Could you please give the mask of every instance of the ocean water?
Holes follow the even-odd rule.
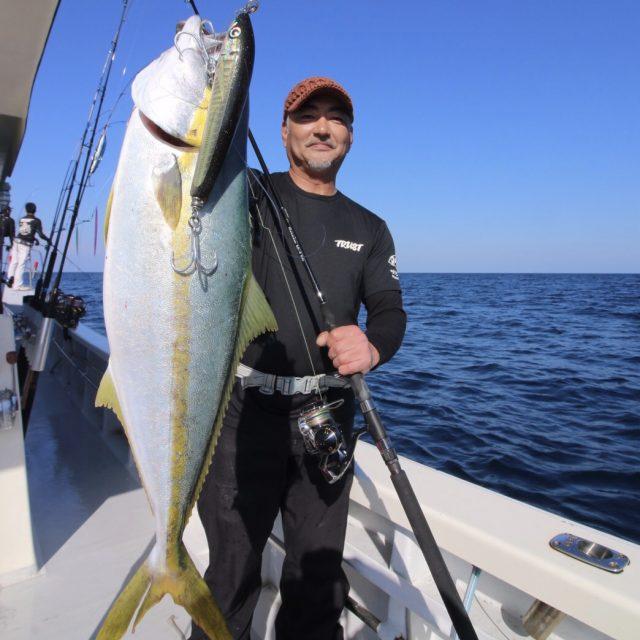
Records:
[[[640,275],[401,274],[408,325],[404,345],[392,361],[367,378],[395,447],[408,457],[503,494],[640,543]],[[65,274],[62,289],[85,297],[89,310],[84,323],[103,333],[100,274]]]

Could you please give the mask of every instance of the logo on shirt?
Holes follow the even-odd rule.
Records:
[[[22,235],[27,235],[31,233],[31,224],[29,221],[22,219],[19,223],[19,234]]]
[[[27,241],[32,242],[35,236],[35,231],[36,219],[24,217],[20,219],[18,226],[18,232],[17,237]]]
[[[360,252],[361,248],[364,246],[363,243],[357,243],[344,240],[335,240],[337,248],[353,250],[352,251],[356,252]]]
[[[391,276],[396,280],[399,280],[399,277],[397,269],[396,270],[397,264],[397,259],[395,253],[388,258],[388,263],[391,267],[390,272]]]

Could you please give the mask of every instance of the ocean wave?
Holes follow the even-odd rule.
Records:
[[[461,367],[465,371],[481,373],[490,373],[502,370],[502,366],[500,364],[493,362],[490,363],[474,364]]]
[[[405,455],[456,476],[561,515],[640,543],[640,477],[637,464],[640,433],[640,320],[640,276],[400,274],[409,325],[403,347],[391,361],[367,377],[395,447]],[[91,299],[85,323],[104,332],[101,303],[101,274],[64,274],[63,288]]]

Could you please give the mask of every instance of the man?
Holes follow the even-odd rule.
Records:
[[[23,290],[27,288],[23,284],[23,279],[26,266],[31,257],[31,250],[34,244],[39,244],[36,234],[48,243],[49,240],[42,230],[42,225],[40,219],[35,216],[36,206],[32,201],[25,204],[25,211],[26,215],[20,219],[18,230],[11,253],[11,261],[8,273],[8,286],[12,288],[15,280],[18,284],[16,289]]]
[[[11,248],[13,244],[13,240],[15,233],[15,222],[11,216],[12,208],[8,205],[4,205],[0,211],[0,242],[4,243],[4,239],[8,237],[9,243],[9,248]]]
[[[11,215],[12,210],[10,205],[4,205],[0,211],[0,242],[4,246],[5,237],[9,242],[9,249],[11,249],[13,245],[13,240],[15,233],[15,222]]]
[[[307,454],[296,422],[301,409],[319,396],[309,387],[319,384],[325,400],[344,400],[336,416],[346,434],[352,430],[355,402],[350,388],[324,385],[318,374],[366,372],[390,359],[401,344],[406,322],[395,263],[395,252],[389,231],[382,220],[336,190],[336,175],[353,142],[353,103],[344,88],[328,78],[309,78],[296,85],[286,98],[281,132],[290,171],[271,176],[339,326],[329,333],[323,331],[318,300],[299,259],[271,204],[262,178],[252,172],[253,270],[278,320],[278,332],[261,336],[246,349],[210,470],[197,506],[210,547],[210,565],[204,576],[222,610],[234,639],[248,640],[252,616],[261,588],[261,555],[279,511],[282,515],[286,556],[280,586],[282,602],[276,621],[277,640],[336,640],[343,637],[339,621],[349,588],[341,565],[353,468],[334,484],[329,484],[319,469],[319,457]],[[367,308],[367,333],[357,326],[358,311],[362,300]],[[190,640],[206,638],[195,625]]]
[[[4,251],[4,243],[6,237],[9,241],[9,249],[11,249],[13,245],[13,240],[15,233],[15,223],[11,215],[11,208],[8,204],[3,206],[0,212],[0,264],[4,263],[3,255]],[[3,283],[5,274],[3,269],[1,275]]]

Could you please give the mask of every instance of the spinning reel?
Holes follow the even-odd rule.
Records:
[[[325,478],[331,485],[341,479],[348,469],[353,457],[358,439],[366,431],[365,427],[353,431],[350,436],[346,437],[334,415],[335,411],[344,403],[343,398],[332,402],[326,402],[322,400],[312,402],[301,410],[298,419],[298,426],[302,436],[307,453],[319,457],[319,468]]]
[[[81,296],[76,296],[68,294],[64,294],[61,290],[58,290],[53,303],[53,317],[65,328],[75,329],[81,319],[86,313],[86,304],[84,300]]]

